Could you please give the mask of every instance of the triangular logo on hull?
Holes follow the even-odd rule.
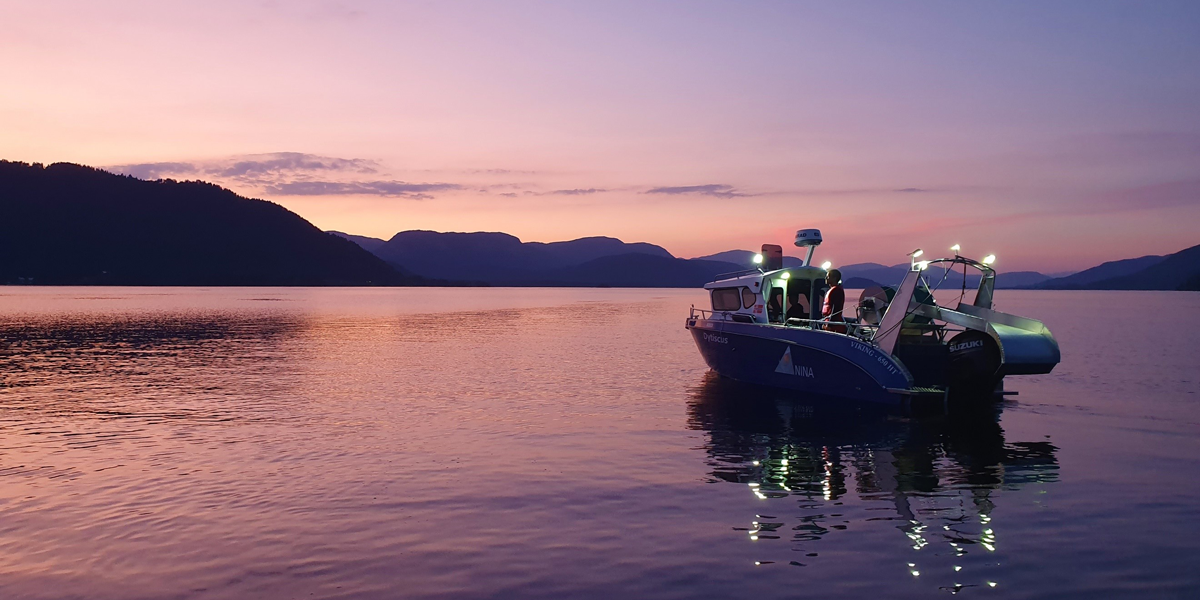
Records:
[[[790,351],[790,346],[785,349],[785,352],[780,361],[775,371],[779,373],[795,374],[795,371]]]
[[[794,364],[789,345],[789,347],[787,347],[774,372],[809,378],[815,378],[815,374],[812,367]]]

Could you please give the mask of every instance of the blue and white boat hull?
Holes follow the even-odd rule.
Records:
[[[900,405],[914,381],[905,367],[892,356],[871,345],[846,335],[815,329],[692,318],[687,325],[706,363],[719,374],[735,380],[819,395],[836,396],[861,401]]]

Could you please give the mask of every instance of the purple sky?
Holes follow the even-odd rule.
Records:
[[[661,244],[681,257],[770,243],[789,243],[795,228],[821,227],[827,240],[821,255],[837,264],[866,261],[896,263],[918,245],[934,252],[959,242],[969,256],[997,253],[1001,270],[1068,270],[1127,256],[1173,252],[1200,240],[1200,2],[811,3],[795,2],[12,2],[4,0],[0,22],[0,159],[81,162],[150,178],[205,179],[288,206],[321,227],[386,238],[398,230],[503,231],[541,242],[598,234]]]

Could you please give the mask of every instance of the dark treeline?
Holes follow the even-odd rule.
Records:
[[[0,283],[146,285],[396,285],[428,283],[421,278],[402,275],[383,261],[348,240],[326,233],[276,203],[242,197],[218,186],[203,182],[145,181],[74,164],[43,165],[0,161]]]

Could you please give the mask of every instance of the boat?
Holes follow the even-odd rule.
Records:
[[[710,295],[711,308],[691,308],[686,324],[706,364],[721,376],[744,382],[816,395],[895,405],[911,403],[915,398],[992,398],[1003,394],[1004,377],[1049,373],[1060,360],[1060,349],[1051,331],[1040,321],[995,310],[992,305],[995,285],[994,255],[978,261],[960,255],[955,245],[954,256],[923,261],[921,249],[909,254],[909,268],[898,286],[863,290],[853,316],[841,315],[841,321],[820,318],[830,263],[813,267],[814,252],[824,239],[818,229],[802,229],[796,233],[795,245],[807,251],[800,265],[785,267],[781,245],[764,244],[753,268],[721,275],[704,286]],[[955,308],[938,305],[926,275],[935,264],[943,274],[962,266],[965,287]],[[973,301],[966,302],[966,270],[977,270],[980,278]]]

